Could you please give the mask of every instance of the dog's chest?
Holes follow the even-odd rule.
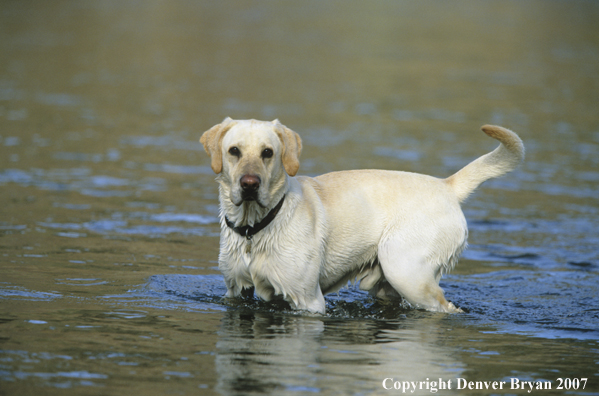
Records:
[[[243,237],[233,234],[228,239],[227,246],[221,246],[221,253],[220,264],[221,270],[227,271],[233,277],[237,279],[245,279],[249,281],[257,279],[262,279],[267,278],[272,259],[277,254],[273,250],[273,246],[262,238],[258,237],[249,238]]]

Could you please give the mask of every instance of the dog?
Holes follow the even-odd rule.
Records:
[[[516,133],[499,126],[485,125],[481,130],[501,143],[495,150],[475,160],[450,177],[443,179],[421,174],[386,170],[357,170],[333,172],[314,177],[297,176],[302,145],[301,136],[277,121],[239,120],[227,119],[204,132],[200,140],[208,155],[219,186],[220,226],[219,268],[224,276],[228,298],[255,294],[266,301],[280,295],[294,309],[325,315],[325,294],[337,291],[352,281],[375,297],[384,299],[403,298],[414,308],[453,313],[462,311],[446,299],[439,283],[442,275],[450,271],[467,245],[468,229],[460,204],[484,181],[504,174],[516,168],[524,158],[524,145]]]

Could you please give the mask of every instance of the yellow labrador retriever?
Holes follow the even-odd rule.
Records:
[[[525,156],[522,140],[514,132],[498,126],[482,126],[484,132],[501,143],[497,149],[477,159],[447,179],[400,171],[360,170],[328,173],[314,178],[297,176],[302,145],[300,136],[277,121],[237,120],[227,119],[206,131],[200,140],[211,159],[211,168],[218,175],[221,229],[219,267],[224,275],[229,298],[254,292],[266,301],[279,294],[295,309],[325,314],[324,294],[338,291],[350,280],[358,280],[361,288],[380,298],[403,296],[413,307],[442,312],[462,312],[445,298],[439,283],[441,276],[452,269],[467,243],[468,229],[460,205],[476,187],[487,179],[500,176],[516,168]]]

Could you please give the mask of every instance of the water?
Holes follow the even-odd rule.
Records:
[[[439,378],[453,387],[438,394],[515,394],[510,381],[551,381],[552,390],[532,391],[539,394],[599,394],[599,253],[599,168],[599,6],[593,2],[467,2],[189,2],[185,1],[65,2],[4,2],[0,8],[0,395],[77,394],[335,395],[403,394],[401,390],[384,390],[398,381],[421,381],[423,387],[412,394],[431,394]],[[300,315],[281,303],[222,299],[225,289],[216,261],[218,252],[217,189],[207,158],[198,142],[201,133],[225,117],[278,119],[304,137],[301,174],[315,175],[335,170],[366,168],[399,169],[445,177],[496,145],[477,129],[484,123],[500,124],[518,131],[527,146],[527,159],[520,169],[501,179],[489,181],[463,206],[470,228],[470,246],[455,270],[441,281],[448,298],[467,312],[460,315],[435,314],[378,302],[351,286],[327,298],[327,316]],[[503,390],[456,390],[459,381],[506,381]],[[559,378],[587,379],[586,383],[561,382],[569,388],[558,390]]]

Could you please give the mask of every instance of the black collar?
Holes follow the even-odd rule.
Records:
[[[248,225],[236,227],[234,223],[232,222],[225,216],[225,219],[227,226],[240,235],[245,236],[249,240],[256,234],[263,229],[269,225],[274,219],[278,213],[282,206],[285,199],[285,194],[277,205],[265,216],[263,220],[256,224],[252,227]]]

